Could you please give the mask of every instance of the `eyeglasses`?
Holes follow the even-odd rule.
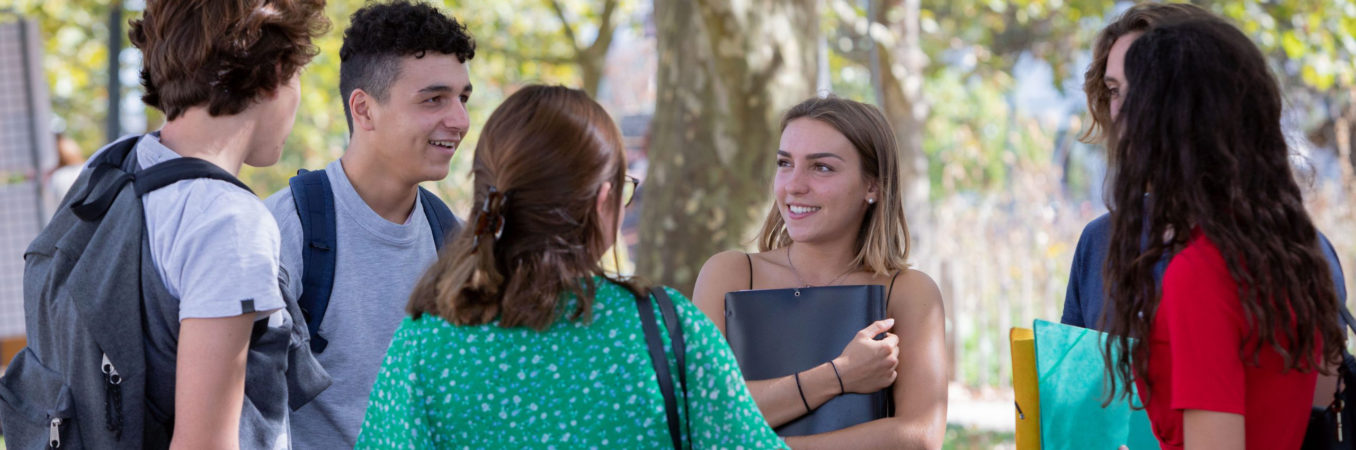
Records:
[[[635,195],[638,190],[641,181],[637,178],[628,174],[629,175],[625,175],[625,181],[623,185],[622,193],[623,207],[629,207],[635,198]]]

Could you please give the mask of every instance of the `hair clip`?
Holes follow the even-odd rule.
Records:
[[[500,192],[495,186],[490,186],[487,194],[482,204],[474,232],[472,253],[478,248],[480,236],[485,233],[490,233],[496,241],[501,237],[505,226],[505,221],[502,210],[508,195]]]

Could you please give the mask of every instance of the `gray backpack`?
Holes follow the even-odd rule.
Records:
[[[133,136],[114,143],[100,153],[81,174],[53,218],[25,252],[24,303],[28,347],[17,354],[0,380],[0,415],[6,447],[15,448],[167,448],[173,428],[173,363],[151,359],[149,348],[156,343],[177,342],[177,299],[169,296],[149,257],[141,196],[180,180],[199,178],[221,179],[249,189],[232,175],[200,158],[178,158],[137,171],[134,147],[139,139]],[[269,397],[288,399],[291,410],[299,408],[329,385],[329,378],[310,354],[305,325],[294,299],[285,299],[295,321],[291,330],[270,331],[265,321],[256,321],[247,364],[245,409],[241,424],[242,447],[256,447],[251,435],[274,434],[284,427],[286,411],[251,406]]]

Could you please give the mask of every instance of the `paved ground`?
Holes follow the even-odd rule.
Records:
[[[969,389],[954,383],[949,386],[948,399],[948,424],[977,429],[1012,432],[1015,426],[1013,395],[1011,389]]]

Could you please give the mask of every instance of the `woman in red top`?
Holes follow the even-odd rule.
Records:
[[[1219,20],[1197,20],[1157,27],[1136,40],[1127,53],[1123,104],[1112,130],[1111,158],[1115,172],[1111,202],[1112,240],[1105,273],[1109,304],[1103,319],[1113,337],[1107,344],[1107,368],[1116,378],[1114,395],[1130,395],[1133,379],[1163,448],[1298,448],[1304,435],[1318,367],[1339,360],[1343,337],[1336,321],[1336,297],[1328,268],[1289,165],[1289,153],[1280,123],[1282,102],[1277,83],[1256,46],[1234,27]],[[1167,255],[1173,256],[1163,277],[1161,294],[1156,288],[1153,265]]]

